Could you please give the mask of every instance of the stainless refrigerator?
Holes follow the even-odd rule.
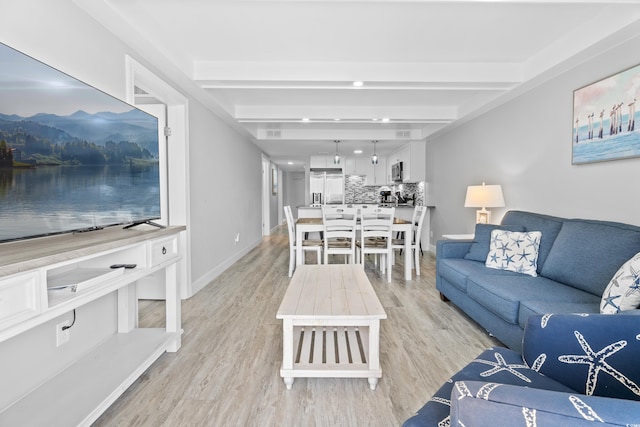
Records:
[[[311,169],[310,174],[310,194],[318,193],[321,194],[321,204],[344,204],[344,195],[345,185],[344,176],[341,169]]]

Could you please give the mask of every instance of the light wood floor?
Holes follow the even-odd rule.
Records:
[[[297,378],[288,392],[279,374],[282,354],[282,325],[275,315],[288,283],[288,241],[285,227],[276,233],[264,239],[260,245],[193,297],[182,304],[183,344],[178,353],[166,353],[140,377],[96,422],[98,426],[397,426],[419,409],[449,376],[464,366],[484,349],[497,343],[453,305],[441,302],[435,289],[435,257],[426,251],[421,260],[421,277],[410,281],[403,281],[403,257],[396,257],[392,284],[388,283],[368,264],[366,272],[388,316],[381,324],[381,362],[383,375],[375,391],[371,391],[366,379]],[[157,320],[163,318],[164,303],[160,302],[140,302],[140,322],[146,326],[162,326]]]

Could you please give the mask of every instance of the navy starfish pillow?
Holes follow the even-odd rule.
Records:
[[[541,316],[531,316],[527,322],[523,347],[523,357],[527,364],[540,373],[564,384],[581,394],[640,400],[640,364],[637,359],[640,352],[640,317],[629,314],[606,315],[600,314],[554,314]]]

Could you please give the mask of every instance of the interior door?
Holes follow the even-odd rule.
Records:
[[[161,218],[155,222],[166,226],[170,223],[169,220],[168,199],[169,195],[168,190],[168,172],[167,149],[167,136],[164,131],[167,125],[167,106],[164,104],[141,104],[136,106],[142,110],[158,118],[159,163],[161,166],[159,171],[160,176],[161,212]]]

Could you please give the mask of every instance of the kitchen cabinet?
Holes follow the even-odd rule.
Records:
[[[344,161],[344,166],[343,170],[346,175],[366,175],[370,172],[369,167],[371,165],[371,161],[369,157],[353,156],[355,157],[347,157]]]
[[[334,161],[334,156],[325,156],[318,155],[314,156],[310,156],[310,160],[309,164],[311,169],[319,168],[323,169],[330,168],[336,168],[343,169],[345,160],[344,157],[341,157],[341,161],[339,165],[334,164],[333,159]]]
[[[386,162],[384,158],[380,158],[377,165],[372,165],[370,157],[350,157],[345,160],[345,167],[344,171],[345,175],[356,175],[365,176],[365,181],[364,185],[384,185],[388,183],[386,171]]]
[[[365,185],[384,185],[389,182],[387,177],[386,168],[386,160],[383,158],[379,158],[377,166],[370,163],[370,160],[367,166],[367,171],[366,176]]]
[[[399,162],[403,162],[403,182],[417,182],[426,180],[426,141],[413,141],[390,154],[387,158],[387,164],[386,168],[389,182],[392,182],[391,175],[391,169],[393,165]]]
[[[403,167],[403,178],[402,182],[409,182],[410,178],[410,174],[411,164],[410,166],[411,157],[410,144],[407,144],[389,155],[387,161],[387,171],[389,182],[393,182],[392,175],[392,166],[396,164],[401,162]]]

